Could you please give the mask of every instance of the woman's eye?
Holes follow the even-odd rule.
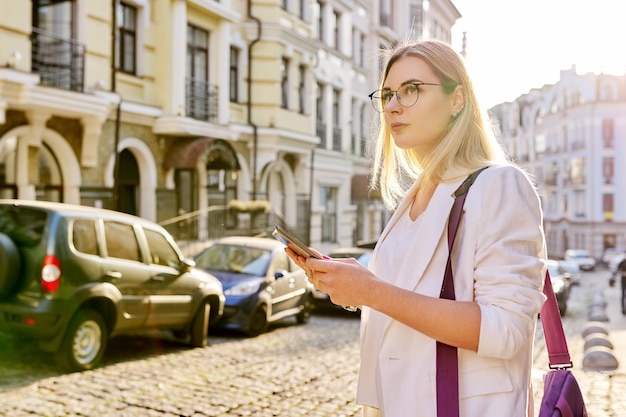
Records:
[[[405,90],[405,94],[409,95],[414,94],[416,94],[418,91],[418,85],[416,84],[411,84],[413,85],[408,85]]]
[[[391,92],[385,92],[381,94],[381,100],[386,103],[387,102],[388,102],[392,99],[393,95],[393,93]]]

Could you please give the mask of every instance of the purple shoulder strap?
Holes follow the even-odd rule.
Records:
[[[436,372],[437,392],[437,413],[439,417],[459,417],[458,360],[457,348],[437,341],[436,346],[436,360],[437,368]],[[478,175],[486,168],[482,168],[469,176],[454,193],[455,199],[450,213],[448,227],[448,246],[449,252],[441,291],[440,298],[454,300],[455,296],[451,260],[451,254],[453,245],[459,225],[464,203],[468,191]]]
[[[573,367],[569,353],[556,298],[553,291],[549,274],[546,270],[543,293],[548,297],[542,308],[540,315],[548,352],[550,368],[557,369]],[[458,362],[457,348],[437,341],[437,370],[436,374],[437,390],[437,416],[442,417],[459,417]],[[455,200],[449,216],[448,233],[448,247],[449,251],[440,298],[455,300],[451,259],[451,252],[459,225],[464,202],[469,188],[483,168],[469,176],[455,192]]]
[[[549,272],[546,272],[543,291],[547,298],[541,310],[540,317],[542,325],[549,358],[549,367],[555,369],[572,368],[571,358],[569,353],[566,339],[556,298],[554,294]]]

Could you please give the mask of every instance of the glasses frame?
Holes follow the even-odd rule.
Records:
[[[419,87],[423,85],[438,86],[446,85],[442,83],[411,82],[407,82],[409,83],[405,83],[400,87],[402,88],[409,85],[417,87],[417,92],[415,101],[409,105],[403,105],[401,97],[397,94],[399,90],[378,89],[369,94],[370,101],[374,110],[380,113],[384,113],[386,105],[390,102],[394,94],[398,102],[402,107],[408,108],[414,106],[417,102],[419,98]],[[381,97],[383,91],[393,94],[392,95],[388,103],[382,106]],[[380,96],[375,96],[378,92]],[[376,100],[379,102],[378,104],[374,101]]]

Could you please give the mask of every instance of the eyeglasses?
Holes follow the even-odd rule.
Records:
[[[430,85],[435,86],[444,84],[417,82],[404,84],[397,90],[382,89],[376,90],[369,95],[373,108],[378,112],[382,113],[395,94],[400,105],[404,107],[411,107],[417,102],[419,95],[419,87],[423,85]]]

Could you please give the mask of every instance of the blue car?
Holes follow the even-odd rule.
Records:
[[[290,316],[295,317],[298,323],[303,324],[309,321],[312,307],[313,287],[308,280],[304,271],[285,254],[283,244],[275,239],[252,237],[227,237],[217,241],[194,257],[196,267],[210,273],[222,283],[225,297],[224,313],[215,326],[221,328],[241,331],[250,336],[256,336],[267,331],[270,323]]]

